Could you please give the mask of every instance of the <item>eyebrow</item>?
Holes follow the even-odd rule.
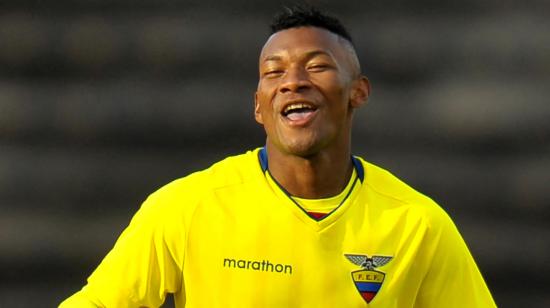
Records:
[[[275,55],[271,55],[266,57],[265,57],[263,61],[263,62],[274,61],[279,61],[283,58],[282,57]]]
[[[305,53],[305,58],[312,58],[316,56],[325,55],[323,56],[328,56],[331,58],[333,58],[331,54],[325,51],[321,50],[313,50]],[[282,59],[282,57],[278,55],[268,55],[270,56],[266,56],[263,60],[263,62],[276,61],[281,61]]]

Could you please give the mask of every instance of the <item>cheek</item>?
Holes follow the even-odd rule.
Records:
[[[265,121],[265,117],[268,116],[271,111],[272,107],[272,105],[268,97],[264,96],[259,96],[258,99],[258,103],[257,107],[259,112],[264,118]]]
[[[349,92],[349,86],[347,81],[339,74],[329,74],[324,76],[318,76],[321,77],[314,81],[324,93],[325,95],[330,97],[333,99],[342,99],[348,96],[347,92]]]
[[[348,87],[339,80],[336,80],[332,83],[327,85],[324,92],[325,98],[329,104],[328,106],[330,110],[329,115],[330,118],[337,122],[341,122],[348,117],[351,109],[351,91],[349,87]]]
[[[270,128],[270,127],[274,121],[275,114],[274,116],[273,106],[268,97],[264,94],[258,93],[255,109],[255,118],[257,122],[263,125],[266,130]]]
[[[256,95],[256,100],[260,105],[260,109],[264,111],[272,107],[272,100],[275,87],[265,82],[261,82],[257,89]]]

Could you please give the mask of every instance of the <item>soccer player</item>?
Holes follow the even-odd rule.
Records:
[[[221,161],[206,169],[170,183],[149,196],[113,248],[89,278],[85,287],[63,302],[60,307],[159,307],[167,294],[174,293],[176,307],[456,307],[495,307],[492,297],[468,249],[452,221],[442,209],[429,198],[414,190],[383,169],[351,154],[351,132],[353,112],[367,101],[370,89],[368,79],[362,75],[351,37],[339,21],[314,9],[292,8],[277,15],[272,25],[272,33],[263,47],[259,61],[259,81],[255,98],[255,120],[264,126],[267,135],[265,146]]]

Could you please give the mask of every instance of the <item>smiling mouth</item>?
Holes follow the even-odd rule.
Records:
[[[284,117],[292,121],[296,121],[305,120],[314,113],[318,109],[314,106],[309,104],[303,103],[294,103],[289,105],[285,107],[281,113]]]

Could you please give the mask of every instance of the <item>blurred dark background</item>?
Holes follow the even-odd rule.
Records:
[[[229,2],[152,0],[60,0],[56,1],[4,0],[0,3],[0,307],[53,307],[84,284],[86,278],[105,255],[147,195],[169,181],[205,167],[221,158],[263,145],[263,129],[253,121],[253,95],[257,80],[257,58],[268,33],[267,22],[281,4],[237,0]],[[420,0],[342,1],[310,1],[342,18],[353,34],[363,69],[372,82],[373,92],[368,105],[356,114],[355,153],[392,171],[412,186],[434,198],[451,214],[466,240],[500,307],[550,307],[549,279],[550,273],[550,30],[550,1],[475,0],[451,1]]]

